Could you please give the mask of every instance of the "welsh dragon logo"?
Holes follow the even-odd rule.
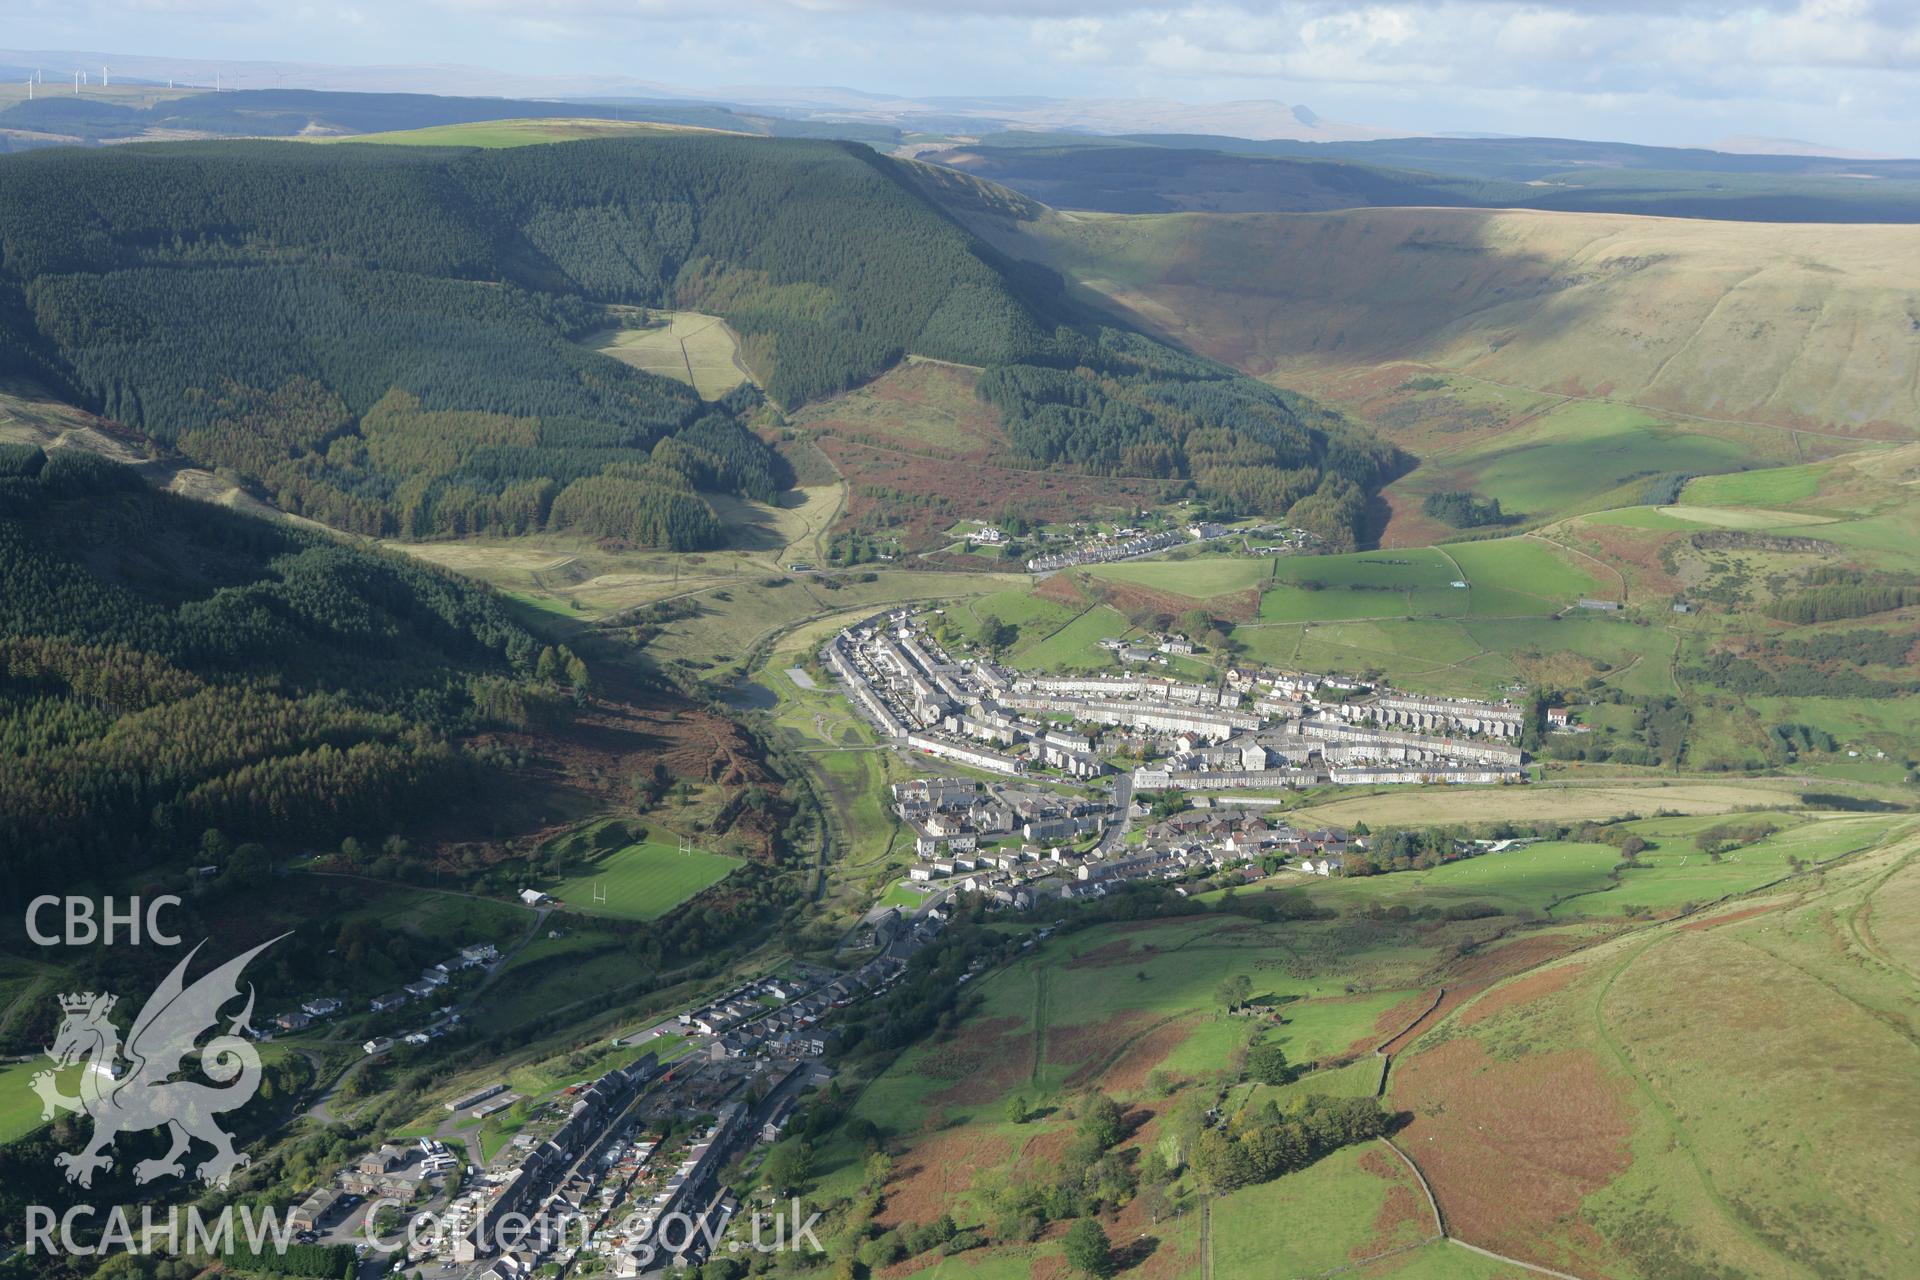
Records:
[[[233,1171],[248,1162],[214,1117],[242,1106],[254,1096],[261,1079],[261,1058],[245,1034],[253,1008],[253,990],[248,984],[245,1007],[228,1022],[226,1031],[197,1046],[200,1036],[217,1025],[222,1007],[240,995],[239,978],[246,965],[279,937],[242,954],[187,986],[184,974],[201,946],[195,946],[153,993],[132,1024],[123,1050],[119,1032],[108,1017],[118,997],[91,993],[60,996],[65,1017],[47,1053],[55,1065],[33,1076],[33,1088],[42,1100],[42,1120],[51,1120],[56,1111],[83,1113],[93,1120],[92,1138],[83,1150],[55,1157],[69,1181],[89,1188],[95,1171],[113,1165],[109,1151],[119,1134],[166,1127],[173,1143],[164,1156],[139,1162],[134,1169],[136,1183],[144,1184],[164,1176],[185,1177],[184,1157],[195,1139],[212,1146],[216,1153],[197,1168],[200,1179],[224,1187]],[[190,1054],[197,1054],[201,1071],[223,1088],[178,1078]],[[75,1094],[62,1093],[57,1073],[85,1061]]]

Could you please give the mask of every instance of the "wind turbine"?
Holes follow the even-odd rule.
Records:
[[[80,94],[81,82],[83,72],[77,69],[74,73],[74,91],[76,96]]]
[[[101,68],[102,74],[101,83],[103,87],[110,87],[110,71],[107,65],[103,64]]]

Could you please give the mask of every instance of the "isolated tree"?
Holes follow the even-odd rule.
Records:
[[[1025,1124],[1030,1114],[1026,1100],[1021,1094],[1015,1093],[1008,1097],[1005,1104],[1005,1117],[1011,1124]]]
[[[565,681],[570,688],[577,705],[584,705],[591,690],[591,682],[587,667],[581,659],[567,652],[563,669]]]
[[[249,842],[237,846],[228,860],[225,876],[235,886],[245,888],[257,888],[266,883],[272,876],[272,862],[267,850],[262,845]]]
[[[1293,1072],[1281,1047],[1271,1043],[1257,1043],[1248,1048],[1247,1067],[1249,1075],[1258,1082],[1271,1085],[1285,1084],[1292,1078]]]
[[[1115,1269],[1111,1244],[1104,1231],[1096,1221],[1090,1218],[1081,1218],[1070,1227],[1064,1238],[1064,1252],[1068,1264],[1083,1275],[1104,1279],[1112,1275]]]
[[[1001,619],[996,615],[989,614],[983,621],[981,633],[981,641],[991,654],[997,656],[1017,642],[1019,635],[1018,627]]]
[[[1143,1187],[1165,1183],[1171,1180],[1174,1172],[1158,1145],[1148,1149],[1139,1164],[1138,1174],[1140,1183]]]
[[[1078,1130],[1080,1134],[1104,1150],[1119,1141],[1122,1131],[1122,1111],[1114,1100],[1101,1093],[1092,1093],[1082,1107]]]
[[[780,1196],[795,1193],[811,1174],[813,1159],[812,1147],[803,1139],[795,1138],[778,1143],[770,1149],[763,1165],[762,1174],[765,1185]]]
[[[1157,1223],[1172,1213],[1172,1204],[1164,1183],[1150,1182],[1142,1186],[1138,1194],[1143,1209],[1148,1215],[1150,1222]]]
[[[1224,979],[1215,991],[1215,1000],[1229,1012],[1235,1011],[1247,1002],[1251,995],[1251,980],[1247,975],[1237,974]]]

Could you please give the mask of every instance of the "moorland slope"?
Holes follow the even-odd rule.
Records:
[[[1302,215],[1086,217],[975,218],[1005,247],[1052,263],[1170,338],[1257,374],[1284,380],[1410,362],[1533,390],[1616,399],[1662,411],[1869,437],[1907,438],[1920,416],[1920,241],[1907,228],[1715,222],[1537,211],[1400,208]]]

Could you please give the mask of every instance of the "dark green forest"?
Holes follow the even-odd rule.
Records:
[[[1003,413],[1016,448],[1036,462],[1108,473],[1192,478],[1205,495],[1256,514],[1286,514],[1349,543],[1367,493],[1400,463],[1393,449],[1302,400],[1076,311],[1051,271],[1005,260],[933,205],[903,166],[854,143],[671,137],[587,141],[492,151],[242,142],[40,152],[0,159],[0,372],[21,372],[247,483],[287,508],[360,533],[425,537],[560,527],[680,549],[711,544],[720,530],[699,488],[767,498],[786,481],[779,459],[739,421],[751,404],[703,405],[689,389],[588,352],[574,340],[607,323],[606,304],[692,308],[725,316],[771,397],[785,407],[828,396],[875,378],[910,352],[986,367],[983,391]]]
[[[454,740],[460,732],[490,724],[513,727],[566,712],[570,692],[542,668],[536,644],[490,592],[402,558],[341,545],[332,538],[153,490],[132,471],[80,451],[0,446],[0,884],[16,900],[82,873],[136,867],[204,849],[203,833],[216,828],[236,852],[226,875],[260,875],[268,865],[247,843],[296,838],[314,844],[355,832],[390,831],[480,791],[487,766]]]

